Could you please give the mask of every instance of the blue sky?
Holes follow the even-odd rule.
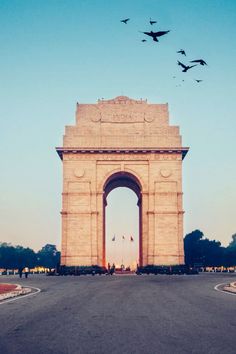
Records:
[[[183,180],[185,219],[185,234],[199,227],[209,239],[217,239],[227,246],[232,234],[236,232],[235,215],[236,190],[235,185],[236,165],[235,161],[236,121],[235,117],[236,5],[235,0],[140,0],[112,1],[108,0],[52,1],[8,1],[0,0],[0,74],[1,182],[0,186],[1,240],[32,247],[37,250],[46,243],[60,244],[60,217],[62,176],[61,163],[53,147],[62,145],[62,137],[65,125],[74,124],[75,103],[95,103],[101,96],[108,99],[120,95],[126,95],[132,98],[145,98],[154,103],[169,103],[171,125],[180,125],[184,146],[190,146],[190,150],[183,164]],[[138,31],[149,31],[151,27],[148,22],[150,17],[157,20],[156,30],[171,30],[158,44],[152,41],[140,42],[145,37]],[[177,64],[177,60],[185,61],[203,57],[208,63],[207,67],[196,66],[184,75]],[[124,197],[113,198],[118,209],[113,214],[120,212]],[[181,48],[186,49],[186,59],[175,52]],[[121,18],[131,17],[127,26],[119,22]],[[116,233],[117,227],[115,220],[108,233]],[[203,79],[198,85],[193,79]]]

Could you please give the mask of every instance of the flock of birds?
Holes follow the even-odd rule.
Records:
[[[194,63],[191,65],[186,65],[178,60],[177,63],[182,69],[182,72],[186,73],[189,70],[198,65],[204,66],[208,64],[202,59],[197,59],[189,61],[189,63]],[[158,38],[169,33],[170,31],[171,30],[163,31],[159,31],[155,32],[151,30],[150,32],[139,32],[144,34],[147,36],[151,37],[154,42],[159,42],[159,40]],[[184,49],[181,49],[177,51],[177,53],[186,57],[186,53]],[[127,25],[128,21],[130,21],[130,18],[126,18],[119,21]],[[151,26],[152,26],[158,22],[150,18],[149,22]],[[203,81],[204,80],[198,79],[193,79],[198,83],[199,83]],[[144,42],[147,42],[147,39],[143,39],[140,41]],[[174,79],[177,77],[173,76]],[[181,85],[176,85],[179,86]]]

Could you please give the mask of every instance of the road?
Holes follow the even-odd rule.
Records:
[[[214,286],[219,283],[236,281],[236,274],[220,274],[216,273],[185,276],[152,275],[148,276],[112,276],[50,277],[39,275],[31,276],[27,279],[19,279],[13,276],[8,277],[2,276],[0,282],[14,282],[39,288],[43,291],[35,295],[0,305],[0,350],[2,354],[62,354],[107,353],[178,354],[202,353],[213,354],[221,353],[228,354],[236,354],[236,296],[214,291]]]

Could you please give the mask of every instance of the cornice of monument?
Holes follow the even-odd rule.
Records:
[[[96,153],[101,154],[106,153],[113,154],[130,154],[128,153],[136,154],[140,153],[145,154],[155,153],[162,154],[181,154],[182,156],[182,161],[187,154],[189,147],[164,148],[88,148],[66,147],[56,147],[56,150],[61,159],[63,159],[63,154],[81,154],[79,153],[85,154],[83,153],[94,154]]]

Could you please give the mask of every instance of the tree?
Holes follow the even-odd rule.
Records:
[[[236,249],[236,233],[232,235],[232,240],[228,246],[228,247],[232,249]]]
[[[220,242],[214,240],[210,240],[206,238],[206,239],[201,240],[200,247],[201,247],[201,251],[203,258],[203,265],[206,266],[220,266],[223,264],[223,260],[224,248],[222,247]]]
[[[50,244],[46,244],[37,254],[38,264],[40,266],[42,266],[49,269],[56,268],[58,264],[60,261],[60,252],[58,251],[57,250],[55,245]]]
[[[0,246],[0,268],[9,269],[11,269],[16,268],[15,257],[15,248],[11,245],[7,243],[1,243]]]
[[[1,243],[0,246],[0,268],[9,269],[17,269],[26,267],[33,268],[36,264],[36,255],[34,251],[33,250],[29,248],[25,248],[21,246],[12,246],[11,244],[5,243]]]
[[[224,258],[224,265],[227,266],[236,266],[236,234],[233,234],[232,236],[232,240],[229,244],[227,248],[225,249]]]
[[[202,263],[203,259],[203,256],[201,247],[200,242],[203,236],[204,236],[202,231],[198,230],[196,230],[186,235],[184,239],[185,262],[187,265],[194,266],[195,263]]]
[[[184,240],[185,258],[185,263],[188,265],[193,266],[197,263],[203,266],[220,266],[223,264],[224,254],[225,249],[222,247],[220,242],[214,240],[210,240],[206,238],[203,239],[204,235],[200,230],[196,230],[186,235]]]
[[[15,258],[17,266],[17,268],[25,268],[23,267],[33,268],[35,267],[37,262],[37,258],[35,253],[32,249],[28,248],[24,248],[21,246],[16,246],[15,251]]]

